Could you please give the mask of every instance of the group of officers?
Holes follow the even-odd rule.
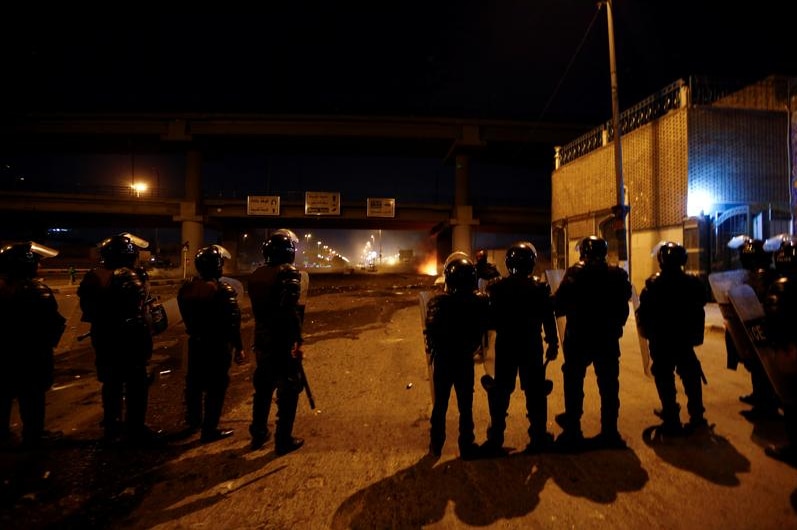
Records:
[[[444,264],[445,289],[428,300],[424,325],[425,343],[432,370],[433,406],[430,422],[430,454],[440,456],[446,437],[446,414],[452,388],[456,393],[459,418],[458,446],[462,459],[502,455],[508,407],[519,377],[529,423],[527,453],[627,447],[618,429],[620,339],[630,311],[631,285],[625,269],[607,262],[608,243],[592,235],[579,242],[580,261],[568,268],[554,293],[544,278],[534,275],[538,252],[529,241],[514,243],[506,252],[507,277],[502,277],[481,251],[475,261],[457,251]],[[145,425],[150,378],[146,369],[152,354],[151,296],[146,272],[136,267],[139,251],[148,243],[126,232],[106,239],[99,244],[101,265],[87,272],[77,289],[83,321],[89,322],[98,380],[102,383],[103,427],[106,440],[148,444],[159,442],[159,433]],[[0,333],[4,338],[0,375],[0,445],[11,440],[10,422],[12,402],[17,399],[22,425],[22,445],[32,448],[60,435],[45,429],[45,394],[53,382],[53,353],[66,327],[52,291],[37,275],[40,258],[57,256],[57,251],[32,241],[0,247]],[[269,440],[268,417],[276,391],[275,454],[284,455],[301,447],[304,441],[292,435],[299,395],[305,387],[302,367],[303,275],[293,266],[298,238],[288,229],[275,231],[261,247],[266,263],[251,274],[247,285],[255,324],[251,447],[257,450]],[[666,241],[656,252],[661,270],[646,280],[635,315],[640,333],[649,343],[653,374],[660,401],[661,434],[675,437],[707,428],[702,397],[703,373],[694,349],[703,342],[707,296],[702,280],[684,271],[688,253],[682,245]],[[198,275],[181,286],[176,300],[189,337],[185,392],[185,421],[188,432],[201,431],[200,442],[209,443],[234,434],[219,426],[232,361],[245,362],[237,290],[222,278],[224,261],[231,256],[220,244],[199,249],[194,262]],[[761,334],[786,356],[795,356],[797,340],[797,239],[783,236],[775,252],[766,252],[761,241],[747,238],[741,248],[742,263],[767,315]],[[758,407],[776,406],[784,411],[788,443],[767,449],[767,455],[797,464],[797,433],[792,392],[780,390],[794,384],[762,380],[763,367],[748,359],[745,365],[752,373],[754,394],[740,398]],[[487,392],[490,420],[484,444],[476,445],[472,409],[475,377],[474,356],[485,349],[487,337],[494,337],[495,373],[482,382]],[[562,432],[555,438],[547,429],[547,397],[552,387],[545,374],[547,364],[559,355],[558,316],[566,319],[563,341],[564,411],[554,417]],[[586,370],[593,365],[600,397],[600,433],[585,439],[581,428]],[[680,375],[687,400],[688,423],[682,425],[674,375]]]
[[[629,315],[632,287],[625,269],[607,262],[608,244],[602,237],[590,236],[578,243],[579,261],[567,269],[554,293],[546,280],[533,274],[537,258],[536,248],[528,241],[518,242],[507,248],[505,262],[508,275],[502,278],[495,267],[486,265],[486,254],[480,251],[475,262],[462,252],[453,252],[444,265],[445,288],[426,304],[424,336],[432,373],[433,389],[429,453],[440,457],[446,437],[446,415],[452,387],[456,394],[459,417],[458,443],[460,458],[467,459],[506,455],[503,443],[510,397],[519,378],[529,424],[526,454],[547,451],[575,452],[592,449],[621,449],[627,446],[618,429],[620,338]],[[703,280],[686,272],[687,250],[680,244],[663,241],[655,252],[661,269],[646,280],[635,314],[640,335],[649,345],[652,373],[662,407],[653,411],[663,421],[657,429],[661,436],[684,436],[709,429],[701,392],[705,378],[694,347],[703,344],[707,290]],[[785,351],[797,348],[797,258],[797,240],[785,237],[774,255],[773,282],[763,295],[768,336]],[[482,355],[488,346],[494,350],[494,377],[483,377],[490,419],[484,444],[476,444],[472,409],[475,377],[474,356]],[[545,375],[547,362],[558,358],[559,343],[556,320],[564,316],[566,322],[562,338],[564,411],[554,417],[562,432],[555,438],[547,429],[547,396],[553,387]],[[586,439],[581,428],[586,370],[593,365],[600,397],[600,433]],[[782,399],[778,405],[784,412],[788,441],[784,446],[766,448],[768,455],[797,464],[797,437],[791,399]],[[676,392],[675,374],[680,377],[686,394],[688,421],[682,424]]]
[[[77,289],[83,321],[89,323],[97,376],[101,384],[104,439],[109,442],[146,446],[166,441],[160,431],[145,424],[151,378],[147,368],[153,352],[153,335],[161,331],[153,328],[153,305],[147,273],[136,266],[140,249],[147,248],[147,242],[130,233],[109,236],[99,244],[100,266],[87,271]],[[45,394],[54,382],[53,352],[65,330],[65,323],[51,289],[36,275],[40,259],[57,255],[57,251],[33,242],[7,244],[0,249],[0,331],[5,343],[0,361],[0,444],[9,445],[13,436],[10,427],[12,404],[17,399],[22,427],[22,448],[34,448],[61,435],[45,429]],[[255,320],[254,351],[257,364],[253,375],[254,397],[250,431],[252,449],[260,449],[271,437],[267,421],[275,391],[277,403],[273,450],[280,456],[300,448],[304,441],[292,435],[298,398],[304,386],[301,358],[303,306],[300,302],[303,275],[293,266],[298,239],[292,231],[283,229],[274,232],[261,247],[266,262],[249,277],[248,290]],[[221,245],[211,245],[198,250],[194,261],[198,276],[182,283],[176,300],[188,335],[188,358],[185,382],[185,432],[200,432],[200,442],[209,443],[233,435],[233,430],[219,428],[232,360],[245,362],[237,291],[222,278],[224,261],[231,256]]]

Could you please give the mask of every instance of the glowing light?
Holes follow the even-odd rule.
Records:
[[[695,216],[709,214],[714,203],[714,198],[707,192],[703,190],[693,190],[688,193],[687,204],[687,216]]]
[[[140,182],[135,182],[131,185],[131,189],[136,195],[136,197],[140,197],[142,193],[144,193],[148,190],[148,186],[146,183]]]
[[[424,260],[420,265],[417,271],[421,274],[424,274],[430,276],[437,276],[438,274],[437,260],[436,255],[431,255]]]

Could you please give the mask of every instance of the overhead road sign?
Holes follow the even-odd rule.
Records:
[[[247,214],[250,215],[275,216],[279,216],[280,212],[280,196],[247,196]]]
[[[305,192],[305,215],[340,215],[340,192]]]
[[[367,198],[367,217],[395,218],[395,198]]]

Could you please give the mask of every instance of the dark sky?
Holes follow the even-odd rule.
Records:
[[[286,2],[287,7],[235,10],[216,5],[212,11],[161,12],[142,4],[114,5],[113,10],[49,11],[45,8],[23,14],[5,9],[2,19],[2,111],[178,111],[313,114],[422,115],[599,123],[611,117],[607,16],[594,0],[537,0],[444,2],[427,0],[423,2]],[[628,107],[679,78],[691,75],[756,78],[771,73],[797,75],[797,49],[789,39],[795,17],[790,14],[787,1],[762,0],[754,2],[613,0],[620,107]]]

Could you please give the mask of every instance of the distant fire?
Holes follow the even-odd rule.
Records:
[[[437,276],[438,274],[437,260],[436,255],[430,255],[421,263],[418,269],[418,273],[432,276]]]

